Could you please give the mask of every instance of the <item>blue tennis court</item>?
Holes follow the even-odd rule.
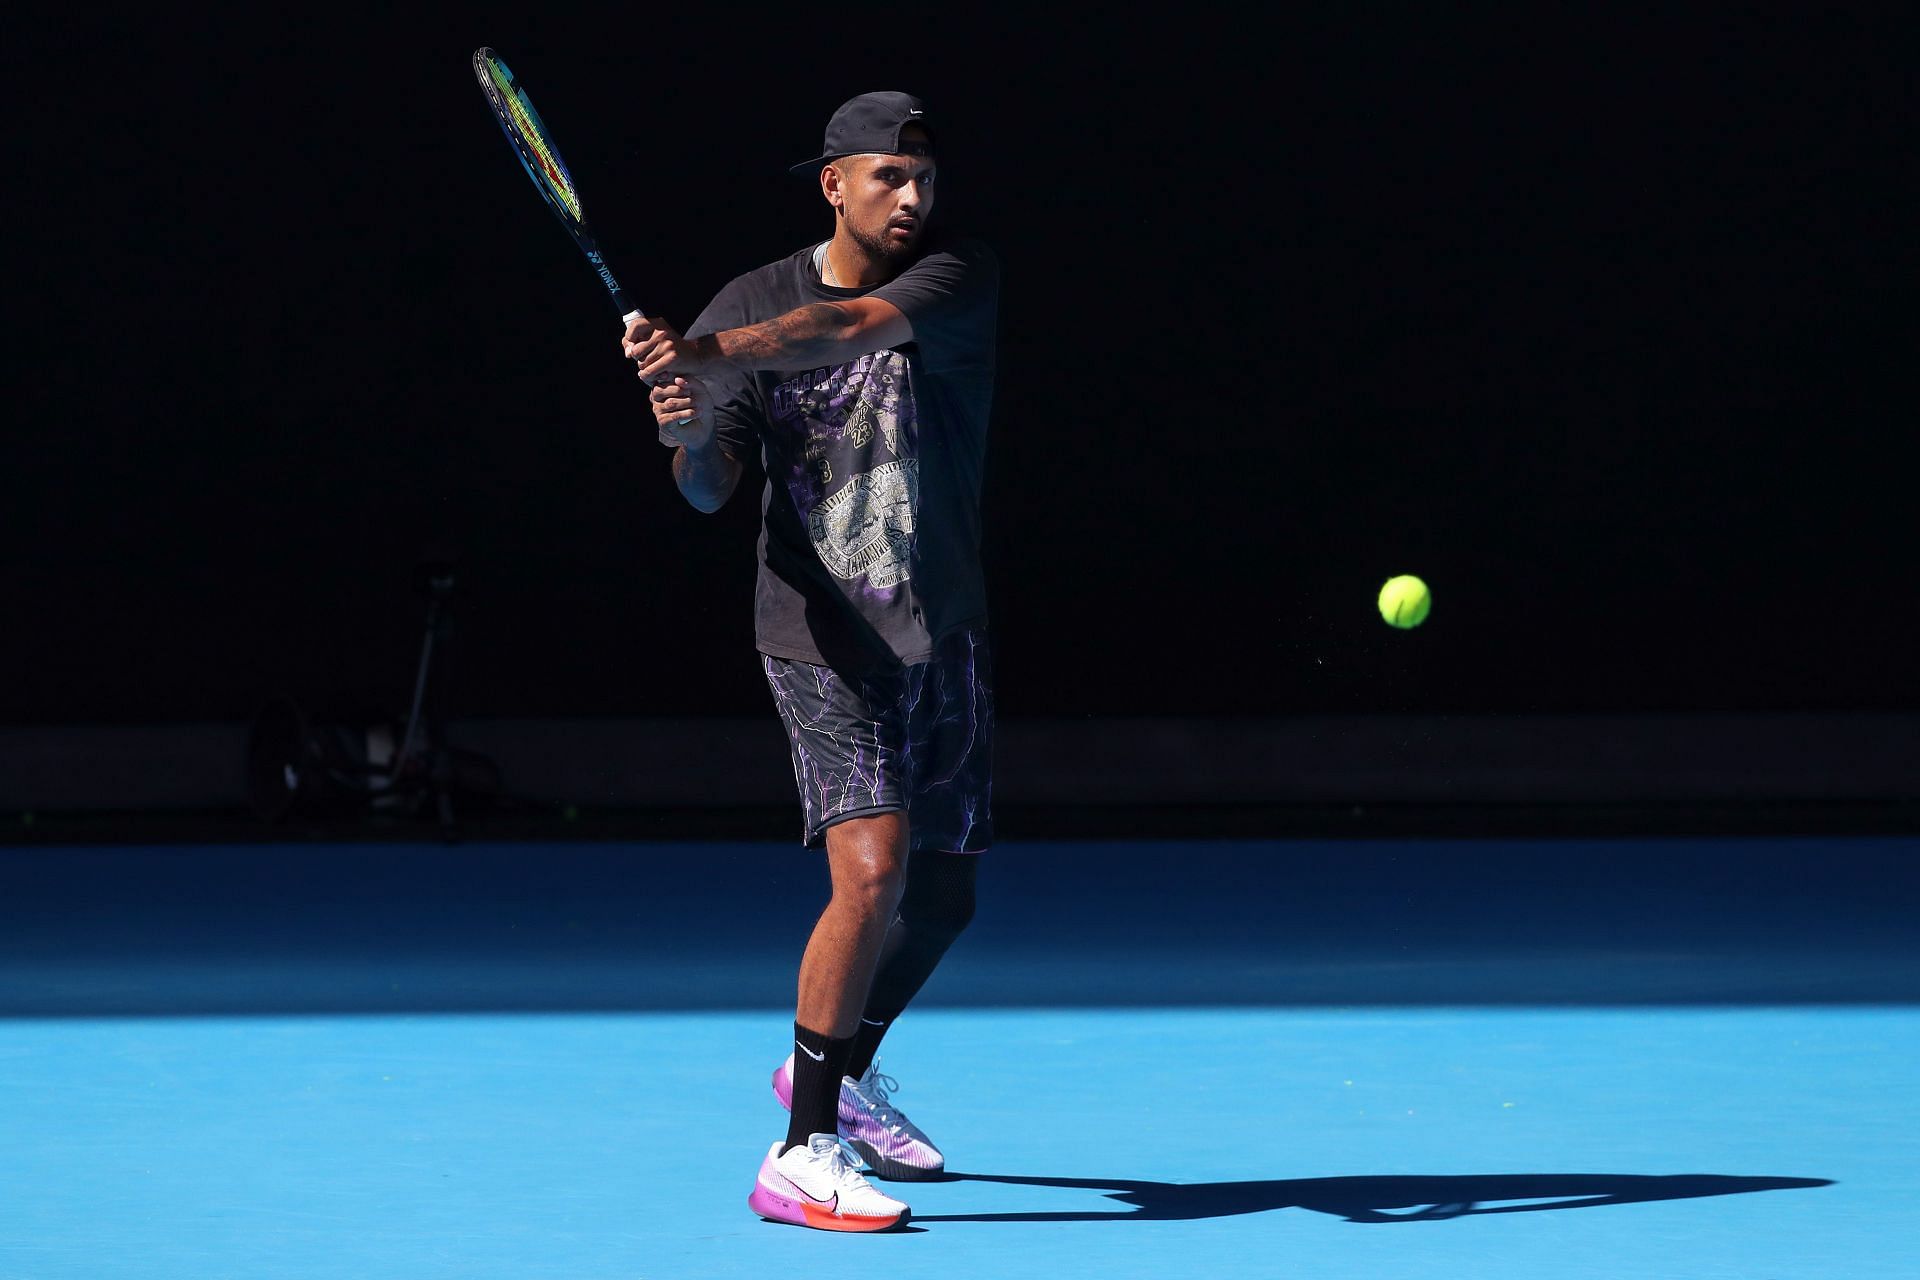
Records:
[[[0,986],[0,1275],[15,1277],[731,1276],[799,1262],[915,1275],[1824,1276],[1910,1276],[1919,1108],[1914,838],[1009,843],[989,855],[980,920],[882,1050],[902,1103],[948,1150],[952,1180],[905,1186],[915,1217],[905,1232],[853,1238],[762,1223],[744,1206],[759,1155],[785,1124],[767,1083],[790,1030],[793,969],[820,867],[789,847],[758,844],[330,845],[14,848],[0,854],[9,913]]]

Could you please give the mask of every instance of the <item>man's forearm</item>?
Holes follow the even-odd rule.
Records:
[[[858,333],[858,324],[847,310],[833,303],[808,304],[763,323],[722,331],[700,340],[728,364],[745,371],[784,369],[815,364],[835,363],[864,353],[848,348]]]
[[[706,514],[716,511],[724,504],[736,485],[741,471],[740,464],[711,440],[703,449],[695,450],[683,445],[674,454],[672,467],[676,485],[692,506]]]

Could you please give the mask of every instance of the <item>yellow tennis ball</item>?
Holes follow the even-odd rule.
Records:
[[[1421,578],[1411,575],[1399,575],[1388,580],[1381,589],[1378,598],[1378,607],[1384,621],[1397,628],[1406,629],[1418,626],[1426,619],[1430,610],[1431,600],[1429,589]]]

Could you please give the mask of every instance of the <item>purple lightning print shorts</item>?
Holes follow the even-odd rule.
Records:
[[[804,844],[823,849],[826,829],[844,819],[891,811],[908,812],[911,849],[977,853],[991,845],[990,779],[993,714],[990,653],[985,631],[961,632],[940,641],[931,660],[880,676],[845,675],[827,667],[761,654],[762,664],[786,731],[804,814]]]

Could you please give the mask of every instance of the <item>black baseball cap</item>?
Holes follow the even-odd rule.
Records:
[[[791,166],[789,171],[798,174],[816,172],[821,165],[844,156],[867,153],[908,154],[901,146],[900,135],[903,126],[917,125],[926,130],[931,141],[932,133],[924,103],[917,97],[899,91],[875,91],[856,96],[841,105],[827,123],[821,155]],[[920,148],[916,145],[912,154],[919,154]]]

